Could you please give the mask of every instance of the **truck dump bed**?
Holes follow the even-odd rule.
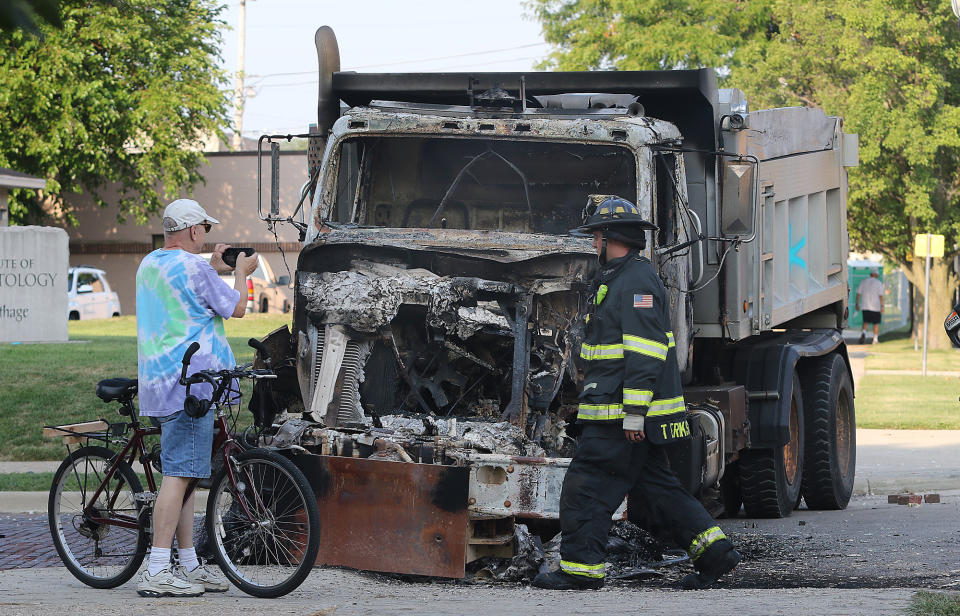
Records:
[[[749,165],[728,158],[723,162],[717,189],[721,194],[719,211],[706,212],[707,235],[751,232],[756,237],[729,251],[719,242],[707,243],[705,275],[709,276],[725,259],[724,273],[696,296],[694,321],[703,336],[738,340],[769,329],[818,327],[841,328],[845,322],[848,240],[846,221],[846,166],[856,165],[856,136],[843,134],[841,121],[816,109],[784,108],[746,113],[742,130],[724,133],[723,150],[737,153],[754,164],[757,176],[751,187]],[[755,213],[755,220],[748,219],[747,213]],[[725,301],[717,301],[722,292]]]

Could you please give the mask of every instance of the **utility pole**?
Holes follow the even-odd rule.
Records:
[[[239,37],[238,50],[238,65],[235,83],[234,100],[235,111],[234,112],[234,131],[232,143],[234,151],[240,151],[242,147],[242,132],[244,101],[244,74],[245,52],[245,18],[246,0],[240,0],[239,13],[239,22],[238,33]]]

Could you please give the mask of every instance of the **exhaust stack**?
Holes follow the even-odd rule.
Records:
[[[340,71],[340,59],[339,50],[335,34],[330,26],[322,26],[315,32],[315,45],[317,50],[319,78],[318,95],[318,131],[321,137],[326,138],[334,123],[339,118],[339,97],[333,93],[333,73]]]

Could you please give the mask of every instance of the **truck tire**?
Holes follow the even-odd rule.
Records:
[[[800,499],[803,471],[804,447],[804,409],[800,381],[796,373],[793,378],[789,419],[790,441],[780,449],[753,449],[742,451],[740,459],[740,485],[746,516],[751,517],[776,518],[788,516]]]
[[[741,479],[739,469],[740,467],[739,460],[727,466],[723,477],[720,482],[721,501],[724,509],[724,516],[728,518],[733,518],[738,516],[743,504],[742,490],[740,484]]]
[[[805,428],[806,437],[802,491],[808,507],[812,509],[835,510],[844,509],[848,504],[854,485],[856,450],[855,413],[852,385],[845,361],[839,354],[833,353],[827,356],[811,359],[804,372],[803,389]]]

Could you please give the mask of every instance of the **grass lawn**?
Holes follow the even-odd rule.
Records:
[[[901,370],[920,371],[922,367],[922,350],[914,351],[912,340],[905,334],[883,340],[878,344],[858,348],[853,353],[866,352],[864,364],[867,373],[859,381],[856,391],[856,404],[857,426],[863,428],[909,429],[960,429],[960,379],[955,377],[884,374],[870,374],[874,370]],[[960,350],[949,349],[937,350],[928,349],[927,366],[928,371],[960,372]]]
[[[0,492],[9,491],[49,491],[53,482],[54,472],[26,472],[24,473],[14,473],[0,474]],[[68,491],[80,489],[75,479],[68,481],[65,487]],[[142,486],[146,489],[148,485],[144,474],[138,474]],[[155,479],[159,481],[159,476],[155,474]]]
[[[865,362],[866,370],[922,370],[922,343],[918,351],[914,351],[912,340],[908,337],[897,338],[885,341],[882,335],[879,344],[866,347],[867,356]],[[928,348],[927,359],[927,369],[937,371],[949,371],[960,372],[960,349],[948,349],[932,350]]]
[[[957,398],[960,393],[960,379],[950,377],[897,375],[875,375],[867,374],[860,380],[856,390],[855,408],[857,427],[864,428],[906,429],[960,429],[960,403]]]
[[[45,439],[41,436],[42,426],[94,420],[101,416],[112,422],[120,419],[115,410],[116,404],[105,404],[95,396],[95,385],[100,380],[112,377],[137,378],[136,320],[132,315],[106,320],[72,321],[68,323],[70,342],[55,344],[0,344],[0,374],[5,375],[0,397],[0,460],[55,460],[64,458],[65,450],[59,440]],[[290,315],[252,314],[240,319],[230,319],[225,322],[226,335],[239,363],[252,360],[253,350],[246,345],[250,337],[261,337],[275,329],[289,323]]]
[[[62,344],[0,344],[0,373],[5,375],[0,395],[0,460],[59,460],[66,454],[60,441],[42,439],[41,426],[93,420],[101,416],[110,421],[118,420],[114,405],[105,405],[93,394],[98,380],[111,377],[136,377],[136,317],[126,316],[110,320],[73,321],[68,324],[71,342]],[[916,429],[960,429],[960,379],[946,377],[866,374],[858,385],[856,402],[857,426],[867,428]],[[251,314],[242,319],[228,320],[225,325],[228,339],[239,362],[250,361],[253,353],[245,342],[251,337],[260,337],[289,322],[290,316]],[[921,353],[914,351],[909,338],[893,338],[865,349],[867,370],[920,370]],[[928,352],[928,370],[960,371],[960,353],[951,349]],[[241,420],[250,414],[243,410]]]
[[[916,616],[960,616],[960,596],[955,593],[950,593],[923,591],[918,591],[913,598],[909,610],[909,614]]]

